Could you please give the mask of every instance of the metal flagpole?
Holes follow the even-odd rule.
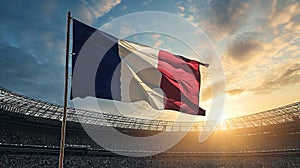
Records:
[[[60,151],[59,164],[59,168],[63,168],[64,152],[65,145],[66,127],[67,108],[68,92],[68,73],[69,55],[69,50],[70,32],[70,27],[71,15],[70,11],[68,11],[67,22],[67,29],[66,46],[66,58],[65,75],[65,79],[64,96],[64,100],[63,117],[61,129],[61,140]]]

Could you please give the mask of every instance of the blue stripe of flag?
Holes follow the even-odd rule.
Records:
[[[89,91],[83,92],[85,91],[81,91],[80,95],[76,95],[77,92],[71,91],[71,99],[78,97],[85,98],[83,97],[91,96],[99,98],[109,99],[114,100],[121,100],[121,95],[120,87],[121,83],[120,79],[121,71],[120,73],[121,66],[119,66],[121,60],[119,55],[118,44],[118,39],[114,37],[87,25],[80,22],[73,18],[73,43],[72,54],[73,52],[72,59],[72,73],[74,72],[74,68],[80,51],[91,35],[96,34],[97,38],[102,39],[97,42],[97,44],[92,44],[97,46],[95,50],[92,51],[95,53],[100,53],[98,54],[92,54],[101,56],[102,53],[105,53],[101,60],[100,64],[99,64],[95,78],[95,90],[94,95]],[[112,43],[111,48],[106,48],[102,46],[108,46],[102,44],[107,42]],[[76,86],[84,85],[87,82],[83,81],[75,81],[81,83],[76,83]],[[85,55],[79,55],[82,57]],[[84,86],[79,88],[85,88]]]

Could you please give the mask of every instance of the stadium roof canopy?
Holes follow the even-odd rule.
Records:
[[[158,120],[153,120],[138,118],[121,116],[108,113],[83,110],[79,109],[69,108],[67,119],[69,121],[80,122],[86,124],[100,125],[121,128],[133,129],[150,130],[160,131],[164,130],[171,131],[184,131],[187,129],[192,128],[192,130],[202,130],[205,124],[209,125],[208,121],[185,122]],[[62,120],[63,110],[62,106],[31,98],[12,92],[4,88],[0,87],[0,109],[16,113],[26,114],[25,115],[45,118],[57,120]],[[261,112],[245,116],[224,120],[219,127],[222,129],[232,129],[256,127],[264,126],[283,123],[293,121],[300,118],[300,101],[292,104]]]

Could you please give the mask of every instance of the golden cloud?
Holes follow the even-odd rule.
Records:
[[[274,10],[276,11],[272,13],[269,19],[269,25],[274,28],[275,28],[279,25],[283,24],[288,23],[291,19],[300,14],[300,4],[299,2],[295,2],[295,3],[289,5],[282,9],[278,11]]]
[[[245,62],[253,58],[257,55],[257,51],[261,49],[261,44],[257,40],[251,39],[243,39],[242,41],[238,41],[230,43],[228,46],[226,53],[227,56],[231,57],[234,61],[242,63],[243,62]]]

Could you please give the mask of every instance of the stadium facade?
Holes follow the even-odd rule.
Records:
[[[71,108],[68,109],[68,119],[67,127],[65,167],[187,167],[297,167],[300,163],[300,101],[292,104],[261,112],[245,116],[225,120],[218,128],[208,140],[203,143],[198,143],[199,130],[203,129],[205,123],[200,121],[195,123],[173,121],[153,120],[120,116],[107,113],[103,113]],[[21,95],[0,87],[0,130],[1,136],[0,153],[0,167],[57,167],[58,163],[60,138],[60,129],[63,110],[61,106],[38,100]],[[107,150],[95,143],[85,132],[81,124],[93,125],[99,128],[113,127],[126,134],[133,136],[150,136],[158,133],[164,131],[174,134],[192,127],[192,130],[177,144],[172,148],[160,154],[153,156],[138,158],[127,157],[118,155],[113,152]],[[123,151],[124,153],[131,152],[148,152],[142,150],[140,151]],[[112,139],[111,143],[118,143]]]

